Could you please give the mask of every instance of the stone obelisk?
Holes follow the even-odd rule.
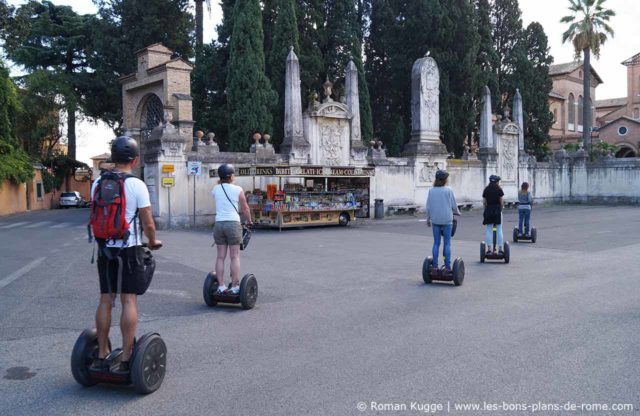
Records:
[[[283,142],[281,146],[281,152],[290,156],[290,163],[307,163],[309,158],[310,146],[308,142],[304,137],[303,129],[301,96],[300,85],[300,73],[299,60],[292,47],[288,55],[286,63],[285,88],[285,102],[284,135]]]
[[[362,143],[361,133],[360,110],[358,78],[357,66],[351,59],[346,69],[346,103],[351,113],[352,117],[350,123],[350,156],[353,162],[366,162],[367,147]]]
[[[484,160],[495,160],[497,157],[496,145],[494,141],[494,137],[492,117],[491,93],[487,85],[485,86],[483,96],[483,106],[480,117],[480,141],[479,145],[478,158]]]
[[[524,154],[524,134],[523,111],[523,106],[522,97],[518,89],[516,89],[516,93],[513,100],[513,108],[514,106],[513,114],[515,123],[519,126],[518,148],[520,154]]]

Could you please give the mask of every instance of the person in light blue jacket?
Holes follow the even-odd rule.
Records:
[[[427,225],[433,229],[434,244],[432,250],[433,264],[433,268],[438,268],[438,258],[441,240],[444,239],[444,267],[447,271],[451,271],[451,239],[453,220],[453,215],[460,215],[453,190],[447,184],[449,174],[443,170],[438,170],[435,176],[436,178],[433,186],[429,191],[426,204],[426,209]]]

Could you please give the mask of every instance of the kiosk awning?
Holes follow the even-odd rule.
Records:
[[[236,176],[258,176],[281,177],[371,177],[375,176],[375,168],[371,167],[358,167],[348,166],[344,167],[338,166],[252,166],[248,167],[237,167]],[[213,169],[209,172],[211,177],[217,176],[217,170]]]

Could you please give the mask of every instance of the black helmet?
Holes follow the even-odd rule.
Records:
[[[446,179],[449,175],[447,171],[443,170],[438,170],[435,174],[435,178],[438,179]]]
[[[499,182],[502,179],[499,176],[495,175],[491,175],[489,178],[489,180],[490,182],[495,183]]]
[[[235,169],[233,165],[229,164],[222,164],[218,169],[218,175],[220,179],[227,179],[231,177],[235,172]]]
[[[139,148],[136,140],[130,137],[126,136],[120,136],[113,140],[111,144],[111,161],[117,163],[127,163],[132,161],[139,156]]]

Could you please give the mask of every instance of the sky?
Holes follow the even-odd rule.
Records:
[[[600,60],[592,58],[592,66],[605,82],[596,89],[596,99],[614,98],[626,96],[626,69],[621,62],[640,52],[640,0],[607,0],[606,6],[617,12],[611,23],[616,35],[603,46]],[[559,21],[567,13],[568,0],[519,0],[524,26],[534,21],[541,23],[549,39],[550,50],[556,64],[570,62],[574,59],[572,44],[562,44],[562,34],[567,26]],[[89,157],[108,151],[108,143],[114,133],[103,123],[96,124],[85,121],[78,125],[78,158],[89,163]],[[205,5],[204,38],[205,43],[216,38],[215,27],[221,21],[222,13],[218,0],[211,0],[211,13],[207,11]],[[69,5],[78,13],[96,13],[96,8],[91,0],[53,0],[54,4]],[[8,3],[16,5],[23,4],[27,0],[9,0]]]

